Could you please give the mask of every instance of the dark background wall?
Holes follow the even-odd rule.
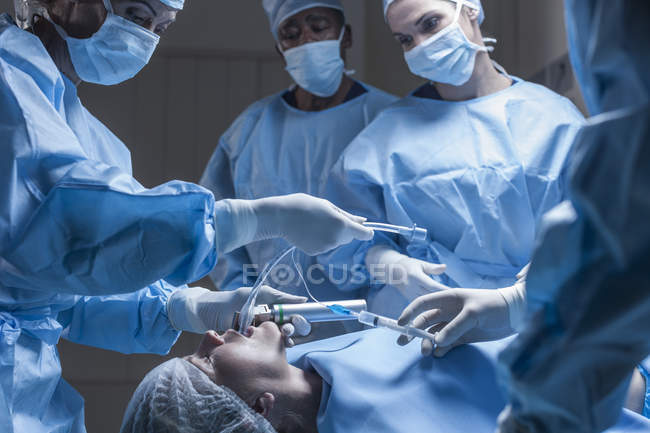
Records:
[[[151,64],[136,79],[112,88],[83,85],[80,92],[87,107],[125,142],[132,152],[135,175],[145,186],[153,186],[172,179],[198,180],[219,136],[245,107],[257,99],[288,87],[290,81],[276,52],[259,0],[204,1],[188,0],[188,6],[165,37]],[[483,28],[486,35],[500,39],[493,57],[512,74],[543,83],[569,96],[581,106],[579,92],[575,86],[566,55],[562,0],[483,0],[487,18]],[[128,356],[80,346],[62,341],[59,345],[64,375],[85,397],[87,426],[90,433],[110,433],[118,431],[123,412],[132,392],[146,372],[168,357],[146,355]],[[400,51],[383,20],[381,0],[345,0],[349,22],[353,25],[355,45],[349,57],[349,66],[357,71],[357,78],[396,94],[404,95],[422,82],[409,73]],[[201,336],[183,335],[169,356],[184,355],[193,351]],[[13,11],[12,0],[0,0],[0,11]]]

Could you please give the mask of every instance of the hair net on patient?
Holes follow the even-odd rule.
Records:
[[[479,24],[482,24],[485,18],[484,10],[482,6],[481,0],[464,0],[468,3],[474,4],[475,5],[479,7],[480,14],[479,15]],[[386,17],[388,9],[392,3],[396,1],[397,0],[383,0],[383,4],[384,16]],[[456,0],[447,0],[449,1],[456,2]]]
[[[232,391],[211,381],[209,377],[192,364],[180,358],[176,358],[162,364],[147,374],[136,390],[127,408],[120,433],[275,433],[274,429],[266,419],[254,411]]]
[[[288,18],[300,12],[310,8],[319,7],[325,7],[339,10],[343,13],[344,9],[340,0],[263,0],[263,5],[268,17],[273,35],[277,40],[278,31],[281,24]]]

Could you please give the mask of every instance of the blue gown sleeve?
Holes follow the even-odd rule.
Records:
[[[103,163],[101,157],[91,156],[93,145],[88,143],[84,147],[56,109],[62,88],[54,86],[48,94],[32,83],[38,79],[17,73],[4,64],[0,64],[3,69],[0,75],[0,168],[0,195],[4,202],[0,207],[0,283],[21,290],[52,292],[87,296],[130,293],[164,279],[177,286],[199,279],[212,269],[217,259],[217,238],[214,198],[209,191],[194,184],[174,181],[149,190],[144,188],[125,169]]]
[[[166,304],[169,296],[178,289],[161,280],[136,292],[124,295],[98,296],[85,296],[80,298],[73,307],[60,313],[58,319],[64,327],[63,338],[76,343],[129,354],[136,353],[144,353],[167,354],[181,333],[171,326],[166,313]]]

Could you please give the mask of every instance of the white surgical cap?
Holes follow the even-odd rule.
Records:
[[[178,10],[182,10],[184,6],[185,0],[160,0],[162,3],[170,7]]]
[[[277,40],[278,31],[281,24],[288,18],[304,10],[316,7],[324,7],[336,9],[342,12],[345,10],[339,0],[263,0],[263,6],[268,16],[273,35]]]
[[[484,20],[485,16],[483,6],[482,8],[481,0],[465,0],[466,3],[470,3],[475,5],[478,6],[480,12],[479,19],[479,24],[482,24]],[[392,3],[397,0],[383,0],[384,8],[384,16],[386,17],[388,9]],[[456,2],[456,0],[450,0],[448,1]]]
[[[176,358],[162,364],[147,374],[136,390],[127,408],[120,432],[127,433],[277,433],[264,417],[256,413],[234,393],[226,387],[218,386],[196,367],[184,359]]]

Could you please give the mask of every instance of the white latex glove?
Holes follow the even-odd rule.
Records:
[[[508,305],[510,325],[512,329],[518,332],[520,331],[524,324],[527,305],[526,286],[526,279],[530,265],[527,265],[517,276],[518,280],[517,283],[510,287],[499,290]]]
[[[281,331],[285,339],[285,345],[288,347],[292,347],[296,344],[292,338],[295,334],[300,337],[304,337],[308,336],[311,332],[312,327],[310,322],[301,315],[294,315],[290,317],[290,322],[286,323],[281,326]]]
[[[169,320],[175,329],[197,333],[204,333],[210,330],[221,332],[231,329],[235,312],[239,311],[246,301],[252,288],[241,288],[237,290],[224,292],[220,291],[213,291],[196,287],[174,292],[170,297],[167,304],[167,312]],[[308,298],[287,294],[264,285],[260,290],[257,300],[257,304],[293,304],[306,302]]]
[[[457,346],[469,343],[495,340],[504,338],[514,333],[510,323],[508,304],[499,290],[481,289],[450,289],[445,291],[434,293],[420,297],[411,303],[404,311],[397,322],[401,325],[412,323],[417,328],[426,329],[435,334],[436,348],[433,352],[433,344],[428,340],[422,340],[422,352],[426,357],[432,353],[437,357],[441,357]],[[403,345],[407,344],[412,340],[405,336],[401,336],[398,340],[398,344]]]
[[[385,245],[376,245],[369,250],[366,256],[366,267],[374,280],[395,286],[406,298],[413,298],[413,294],[420,295],[436,291],[447,290],[448,287],[432,279],[429,275],[440,275],[446,270],[446,266],[442,264],[435,264],[406,256]]]
[[[272,197],[252,201],[238,200],[226,200],[217,203],[216,214],[220,252],[226,252],[255,241],[277,238],[282,238],[309,255],[318,255],[356,240],[368,241],[374,236],[373,230],[361,225],[367,219],[346,213],[326,200],[303,194],[293,194],[288,196]]]

